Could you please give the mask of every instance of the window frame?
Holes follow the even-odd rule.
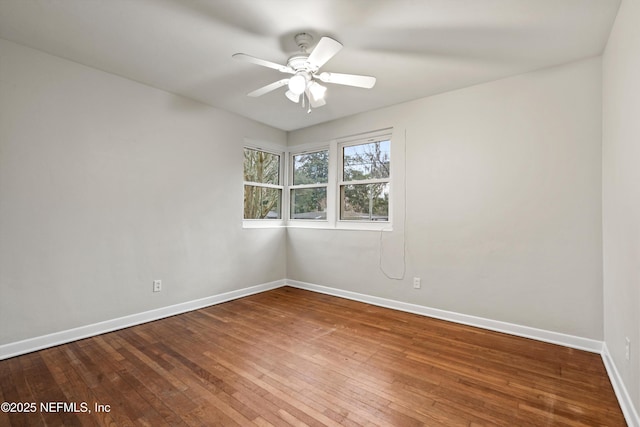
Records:
[[[406,183],[401,180],[405,173],[404,163],[406,159],[405,146],[406,133],[404,138],[391,127],[383,129],[355,134],[315,143],[299,144],[291,147],[287,147],[277,144],[245,138],[241,150],[248,149],[261,151],[279,156],[279,185],[244,181],[244,166],[242,179],[244,195],[244,185],[252,185],[280,190],[280,219],[244,219],[244,199],[241,208],[242,228],[278,228],[282,227],[328,229],[335,230],[357,230],[389,232],[394,230],[394,216],[401,219],[401,229],[405,202],[402,196]],[[389,158],[390,164],[389,178],[381,180],[389,183],[388,221],[350,220],[340,220],[341,201],[340,186],[344,183],[343,176],[343,153],[340,149],[346,145],[358,145],[376,141],[388,140],[390,144]],[[324,186],[327,188],[327,212],[326,219],[291,219],[291,190],[298,188],[312,188]],[[300,154],[316,152],[328,150],[328,183],[293,185],[293,157]],[[394,179],[400,179],[399,188],[394,183]],[[401,195],[395,194],[399,190]],[[398,200],[399,206],[394,202]]]
[[[288,200],[286,196],[286,184],[284,179],[285,175],[285,165],[288,152],[280,147],[271,146],[261,143],[246,141],[242,148],[243,157],[245,150],[258,151],[278,156],[279,157],[278,172],[278,184],[264,183],[249,181],[245,181],[244,160],[243,163],[243,194],[245,186],[250,186],[262,188],[272,188],[280,191],[279,218],[244,218],[245,209],[243,195],[242,211],[242,215],[243,227],[248,228],[277,227],[285,225],[285,216],[283,211],[288,204]]]
[[[393,140],[393,133],[392,129],[384,129],[378,131],[368,132],[338,139],[336,141],[336,158],[337,164],[336,171],[338,175],[336,182],[336,228],[347,229],[359,229],[392,230],[393,224],[393,195],[394,191],[393,178],[396,167],[392,165],[394,157],[392,154],[394,145]],[[349,220],[341,218],[342,202],[342,187],[346,185],[357,185],[374,184],[377,183],[387,183],[389,187],[388,219],[385,221],[361,220]],[[389,176],[385,178],[344,181],[344,147],[361,145],[378,142],[389,141]]]
[[[300,149],[288,152],[288,183],[287,187],[288,205],[288,210],[287,221],[294,224],[299,222],[301,224],[305,223],[310,224],[315,223],[325,227],[329,223],[332,216],[331,211],[333,210],[331,206],[330,187],[332,171],[331,170],[331,151],[329,145],[325,145],[315,146],[304,149]],[[298,189],[313,189],[315,188],[326,188],[326,201],[327,205],[325,209],[326,218],[321,219],[292,218],[293,199],[292,192]],[[294,158],[301,155],[322,152],[327,151],[327,182],[323,183],[303,184],[294,184],[295,164]]]
[[[394,198],[393,194],[396,189],[393,182],[395,175],[402,176],[403,171],[397,163],[402,160],[396,150],[402,145],[394,142],[393,127],[330,140],[329,142],[320,143],[302,144],[291,147],[288,156],[287,166],[289,170],[287,174],[288,184],[287,182],[288,212],[286,226],[294,228],[317,228],[322,229],[345,230],[393,231],[394,217]],[[389,186],[389,208],[387,221],[374,221],[340,220],[340,205],[341,201],[339,180],[343,176],[341,146],[346,145],[357,145],[369,142],[372,138],[379,140],[386,140],[390,142],[390,162],[393,157],[394,166],[390,166],[390,172],[388,180]],[[290,190],[293,186],[293,156],[307,152],[314,152],[328,150],[329,154],[329,164],[327,190],[327,220],[292,219],[290,214],[291,210]]]

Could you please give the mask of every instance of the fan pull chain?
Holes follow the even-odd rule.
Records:
[[[303,92],[302,95],[302,100],[301,105],[304,110],[305,106],[307,107],[307,114],[310,114],[311,112],[311,104],[308,96],[306,92]],[[307,101],[306,105],[305,103],[305,98]]]

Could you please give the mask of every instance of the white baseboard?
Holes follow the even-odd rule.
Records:
[[[533,339],[600,354],[629,427],[640,427],[640,419],[619,373],[609,353],[605,343],[595,340],[504,322],[393,300],[353,292],[294,280],[283,279],[228,292],[135,314],[16,342],[0,345],[0,360],[121,329],[221,303],[285,286],[289,286],[348,299],[397,310],[509,334]]]
[[[388,308],[476,327],[555,344],[596,353],[602,353],[602,342],[595,340],[559,333],[520,325],[483,318],[404,302],[377,297],[309,283],[292,280],[285,280],[288,286],[299,288],[345,298]]]
[[[0,345],[0,360],[82,339],[164,318],[240,298],[284,286],[285,279],[266,283],[199,299],[109,320],[49,334],[11,343]]]
[[[629,427],[640,427],[640,419],[632,401],[617,369],[611,358],[605,343],[595,340],[498,321],[407,303],[314,284],[287,279],[285,285],[297,288],[349,299],[374,305],[417,314],[453,322],[528,338],[600,354],[615,392],[617,398]]]
[[[602,358],[617,398],[629,427],[640,427],[640,417],[625,386],[621,376],[608,350],[606,343],[603,343]]]
[[[603,342],[509,323],[462,314],[409,303],[372,296],[334,288],[293,280],[284,279],[207,297],[92,324],[16,342],[0,345],[0,360],[77,340],[179,314],[247,296],[287,285],[298,288],[331,295],[398,310],[496,331],[596,353],[603,353]]]

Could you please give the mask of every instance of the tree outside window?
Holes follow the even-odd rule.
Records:
[[[258,221],[251,224],[250,220],[290,220],[292,225],[311,228],[326,227],[362,229],[386,229],[390,227],[391,179],[391,129],[383,129],[340,139],[302,151],[287,153],[287,163],[283,163],[284,152],[248,146],[244,148],[244,217],[247,227],[261,227],[266,225]],[[282,221],[275,221],[270,224],[287,225]],[[283,213],[283,206],[286,202],[288,213]]]
[[[281,202],[282,196],[281,173],[281,155],[268,152],[257,149],[244,148],[244,219],[281,219]]]
[[[342,177],[340,185],[340,219],[351,221],[389,221],[390,164],[390,140],[383,140],[358,144],[342,146]]]
[[[327,220],[327,190],[329,163],[329,155],[328,150],[323,150],[319,151],[292,155],[292,183],[290,193],[290,219],[317,220]]]

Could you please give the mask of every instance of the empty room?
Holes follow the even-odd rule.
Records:
[[[640,1],[629,0],[0,0],[0,426],[45,425],[254,426],[640,426]]]

